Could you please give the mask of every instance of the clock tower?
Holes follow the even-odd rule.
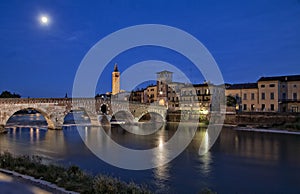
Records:
[[[119,93],[120,91],[120,71],[119,73],[118,68],[117,63],[116,65],[115,63],[114,70],[112,73],[112,95],[115,95]]]

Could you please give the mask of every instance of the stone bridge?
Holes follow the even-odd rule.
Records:
[[[65,116],[72,110],[80,110],[85,111],[90,119],[91,125],[98,126],[100,125],[99,119],[99,115],[105,115],[111,117],[119,112],[125,112],[131,115],[133,121],[137,122],[143,116],[148,113],[154,113],[160,115],[164,122],[166,117],[167,112],[167,108],[163,106],[136,103],[125,101],[113,101],[100,98],[78,98],[74,99],[70,98],[25,98],[10,98],[6,99],[0,99],[0,126],[5,126],[10,117],[20,110],[33,109],[39,112],[43,115],[47,122],[49,129],[62,129],[62,124],[63,126]]]

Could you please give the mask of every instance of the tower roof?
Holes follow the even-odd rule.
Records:
[[[114,68],[114,72],[118,72],[118,68],[117,63],[115,63]]]

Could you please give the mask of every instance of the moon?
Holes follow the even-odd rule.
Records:
[[[39,17],[40,24],[44,25],[48,25],[50,21],[49,17],[45,15],[43,15]]]

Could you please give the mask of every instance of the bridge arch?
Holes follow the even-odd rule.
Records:
[[[86,110],[83,108],[73,108],[75,109],[71,109],[65,112],[64,111],[63,120],[63,125],[68,124],[84,124],[91,123],[91,119],[88,114]],[[78,112],[78,113],[81,112],[80,117],[82,117],[79,121],[77,118],[74,117],[79,116],[79,115],[73,115],[76,114]],[[70,118],[72,120],[66,120],[69,114],[70,116],[72,113],[73,118],[72,119]],[[72,121],[73,119],[74,123],[67,123],[71,121]],[[78,120],[79,123],[77,123]],[[77,121],[75,120],[77,119]]]
[[[105,102],[104,102],[100,104],[99,111],[98,113],[107,115],[110,114],[111,114],[110,105],[109,103]]]
[[[30,106],[28,107],[23,107],[14,109],[8,112],[7,113],[3,124],[6,125],[9,119],[18,112],[24,110],[34,110],[40,113],[45,119],[47,123],[49,129],[53,129],[57,128],[55,126],[55,122],[51,119],[51,115],[49,115],[46,111],[41,108],[30,107]]]
[[[138,123],[139,122],[143,121],[150,122],[148,121],[153,122],[165,122],[165,120],[164,115],[163,115],[156,111],[149,111],[145,112],[137,118]]]
[[[131,123],[134,119],[134,115],[133,117],[132,113],[127,110],[119,110],[115,112],[114,112],[110,120],[111,121],[116,121],[114,120],[121,121],[125,121],[127,123]]]

